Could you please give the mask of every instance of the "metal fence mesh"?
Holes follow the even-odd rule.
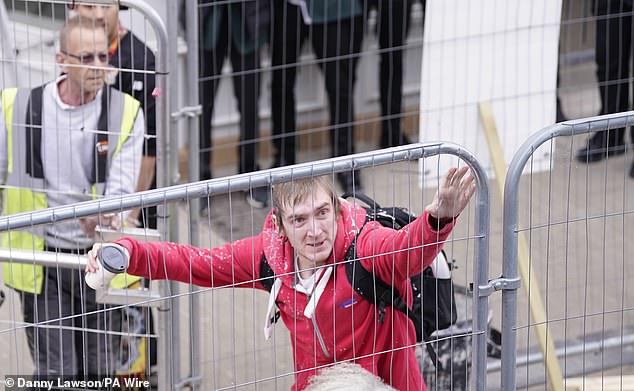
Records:
[[[122,193],[150,188],[154,171],[160,185],[175,185],[149,198],[125,199],[108,210],[126,216],[131,208],[154,203],[160,211],[145,209],[138,216],[143,228],[128,231],[148,242],[158,237],[210,248],[259,233],[271,205],[270,172],[264,169],[405,144],[411,141],[452,140],[474,152],[482,165],[492,172],[481,104],[490,102],[507,160],[526,152],[517,149],[537,128],[569,119],[630,110],[632,11],[631,1],[461,1],[358,0],[319,10],[310,2],[234,0],[222,1],[181,1],[124,2],[117,21],[147,45],[157,58],[119,44],[110,57],[141,57],[136,65],[116,63],[108,71],[111,83],[130,84],[131,93],[142,101],[145,128],[143,152],[138,151],[132,171],[142,170],[139,182]],[[514,231],[525,238],[530,274],[521,278],[534,283],[532,292],[519,292],[515,327],[518,368],[504,368],[504,360],[488,359],[489,377],[474,381],[475,389],[495,389],[512,370],[518,387],[563,389],[551,377],[557,363],[567,386],[592,388],[597,378],[603,388],[616,381],[621,387],[631,382],[633,326],[629,259],[632,213],[631,129],[629,121],[621,127],[609,123],[593,138],[579,130],[548,141],[531,154],[517,187],[519,219]],[[78,330],[74,350],[96,335],[105,347],[114,338],[123,368],[143,336],[147,356],[159,355],[138,371],[145,378],[157,377],[164,388],[237,389],[282,389],[291,387],[297,372],[287,330],[277,326],[272,341],[265,342],[260,335],[268,296],[251,290],[206,288],[168,283],[152,285],[152,289],[114,293],[102,299],[126,304],[121,308],[96,307],[101,327],[124,320],[106,334],[87,331],[85,315],[68,315],[71,326],[37,320],[38,329],[59,335],[61,330]],[[35,87],[59,77],[57,31],[73,14],[69,7],[88,5],[94,10],[110,2],[39,1],[4,0],[0,10],[0,87]],[[340,166],[327,174],[338,192],[362,191],[384,206],[403,206],[419,214],[430,200],[448,166],[464,164],[454,157],[427,157],[416,164],[405,162]],[[445,250],[458,263],[452,279],[463,288],[475,283],[476,300],[468,290],[458,298],[460,315],[470,321],[473,303],[499,289],[475,279],[478,236],[474,230],[482,204],[465,211]],[[28,348],[21,311],[26,299],[4,287],[6,298],[0,309],[0,338],[8,348],[0,352],[0,375],[30,373],[36,369]],[[491,272],[485,272],[487,279],[505,278],[501,226],[503,197],[492,196]],[[58,272],[65,259],[73,268],[66,273],[80,314],[86,313],[86,291],[79,291],[83,257],[55,252],[48,269]],[[72,159],[71,129],[58,129],[55,138],[70,151],[58,158],[57,171]],[[491,325],[500,329],[506,317],[502,295],[492,295]],[[560,360],[542,358],[538,331],[545,330]],[[50,189],[51,194],[69,193],[73,202],[92,198],[83,188]],[[457,390],[470,378],[470,369],[455,368],[449,384]],[[428,365],[424,377],[433,390],[447,387]],[[51,234],[78,225],[79,218],[46,225]],[[538,293],[544,301],[544,320],[530,312]],[[86,237],[64,249],[83,250],[93,242]],[[196,179],[223,178],[201,191]],[[448,336],[450,353],[465,341]],[[130,305],[138,296],[155,310]],[[5,248],[4,259],[17,259],[16,248]],[[169,37],[154,24],[157,19],[168,27]],[[85,353],[77,362],[84,367],[92,364]],[[68,304],[52,297],[49,304],[61,308]],[[582,122],[596,130],[601,118]],[[74,169],[59,173],[61,178],[76,176]],[[117,133],[93,127],[88,133]],[[237,173],[254,173],[249,177],[229,177]],[[467,330],[469,338],[485,332]],[[91,64],[76,64],[75,69],[91,68]],[[104,365],[109,372],[116,366],[114,361]],[[610,159],[599,151],[607,145]]]

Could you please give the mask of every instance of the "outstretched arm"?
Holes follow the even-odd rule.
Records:
[[[163,279],[188,283],[205,287],[218,287],[230,285],[241,287],[255,287],[253,282],[259,267],[260,255],[257,249],[261,249],[259,235],[210,249],[196,247],[189,245],[164,242],[141,242],[131,238],[119,238],[115,243],[124,247],[130,255],[127,273],[150,279]],[[99,266],[96,260],[97,253],[102,244],[96,243],[88,254],[87,272],[95,272]]]
[[[391,285],[417,274],[431,264],[451,232],[456,218],[467,205],[475,190],[474,178],[468,175],[468,167],[463,167],[459,169],[453,168],[448,171],[431,203],[425,209],[425,213],[411,223],[399,230],[384,227],[376,222],[368,223],[359,237],[358,244],[358,254],[362,257],[361,261],[366,269],[372,271],[385,282]]]

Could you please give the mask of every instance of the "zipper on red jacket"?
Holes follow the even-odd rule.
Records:
[[[326,347],[326,345],[322,335],[321,334],[315,318],[316,317],[311,317],[311,320],[313,324],[315,333],[320,346],[321,346],[322,351],[326,358],[330,358],[330,355]]]
[[[320,298],[323,293],[333,271],[333,267],[329,265],[325,270],[316,284],[311,295],[308,295],[308,302],[303,315],[310,318],[313,324],[314,330],[323,353],[326,358],[331,358],[326,346],[325,342],[317,324],[315,317],[315,310]]]

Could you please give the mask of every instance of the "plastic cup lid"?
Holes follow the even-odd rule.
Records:
[[[127,261],[125,253],[119,248],[114,246],[105,246],[107,247],[102,247],[99,251],[98,257],[105,269],[112,273],[119,273],[124,272],[127,267]]]

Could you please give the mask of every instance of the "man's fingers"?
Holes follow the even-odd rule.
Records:
[[[94,224],[103,227],[107,227],[118,231],[121,227],[121,219],[118,214],[110,213],[105,213],[95,216],[89,217],[94,220]]]
[[[121,220],[119,216],[117,215],[113,215],[115,216],[111,217],[109,224],[111,228],[115,230],[119,230],[121,227]]]
[[[457,170],[455,167],[451,167],[448,171],[441,186],[442,187],[449,187],[451,184],[454,176]]]
[[[464,175],[468,172],[469,168],[468,166],[462,166],[464,167],[460,167],[455,173],[452,178],[452,183],[455,183],[460,184]]]
[[[96,218],[91,216],[92,217],[88,217],[80,219],[80,226],[82,230],[86,234],[91,237],[94,236],[96,224]]]
[[[457,185],[459,186],[466,172],[468,172],[468,166],[464,166],[459,168],[451,168],[448,172],[445,183],[443,184],[445,188],[454,187]]]
[[[475,179],[472,175],[468,175],[468,176],[462,178],[461,182],[460,183],[460,190],[461,192],[471,187],[472,184],[474,183]]]
[[[98,216],[99,225],[105,226],[109,226],[113,223],[112,222],[116,215],[111,213],[105,213]]]
[[[476,184],[473,180],[472,182],[466,190],[464,194],[465,194],[465,196],[467,203],[474,194],[476,190]]]
[[[464,185],[467,186],[462,186],[459,193],[460,201],[458,207],[459,209],[457,214],[459,214],[465,209],[476,190],[476,186],[475,182],[471,181],[465,181]]]
[[[86,271],[89,272],[93,272],[97,271],[99,267],[98,264],[97,259],[96,261],[98,251],[102,246],[103,245],[99,243],[95,243],[92,248],[87,254],[88,258],[88,261],[86,267]]]

